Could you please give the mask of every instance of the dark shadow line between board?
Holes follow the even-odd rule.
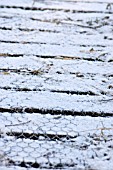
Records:
[[[46,45],[47,44],[52,45],[56,45],[60,46],[60,44],[54,43],[49,43],[43,42],[39,42],[25,41],[10,41],[0,40],[0,43],[4,43],[15,44],[37,44],[41,45],[39,44]]]
[[[0,40],[0,43],[4,43],[8,44],[6,43],[11,44],[24,44],[22,45],[27,44],[32,44],[30,45],[34,44],[38,44],[41,45],[39,44],[44,45],[50,44],[48,45],[54,45],[59,46],[63,44],[57,43],[51,43],[45,42],[41,42],[27,41],[10,41],[6,40],[8,41],[4,40]],[[91,45],[87,44],[68,44],[70,45],[76,47],[74,46],[85,47],[104,47],[102,48],[108,47],[112,47],[113,45],[106,46],[106,45],[95,44]]]
[[[69,56],[57,55],[59,56],[55,55],[57,56],[51,55],[52,56],[48,55],[44,56],[45,55],[37,55],[31,54],[25,55],[27,54],[14,54],[4,53],[0,53],[0,57],[21,57],[28,56],[32,55],[39,58],[48,59],[65,60],[65,57],[67,60],[67,57],[70,61],[70,59],[73,60],[79,60],[92,61],[97,62],[95,61],[99,62],[107,62],[105,61],[104,60],[97,58],[90,58],[78,57],[74,56],[76,57]],[[113,62],[113,60],[111,59],[107,61],[108,62]]]
[[[76,130],[76,135],[72,136],[67,134],[63,135],[64,134],[56,134],[58,133],[54,134],[50,134],[45,132],[39,133],[27,133],[23,131],[24,132],[20,132],[10,131],[12,132],[7,132],[5,133],[9,136],[13,136],[17,138],[15,139],[28,139],[32,140],[30,139],[35,140],[41,140],[40,137],[44,137],[43,141],[44,140],[46,139],[48,141],[54,141],[58,140],[64,142],[65,142],[65,140],[73,139],[74,138],[78,137],[79,134]]]
[[[50,92],[55,93],[60,93],[60,94],[64,93],[70,95],[86,95],[93,96],[97,96],[99,95],[91,91],[78,91],[74,90],[76,91],[72,90],[74,91],[70,90],[59,90],[49,89],[49,93]],[[13,87],[13,88],[9,86],[3,86],[5,87],[0,87],[0,89],[7,90],[15,91],[22,92],[27,92],[31,91],[31,92],[35,91],[39,92],[42,91],[43,92],[48,90],[48,89],[46,90],[47,89],[42,89],[38,88],[40,89],[34,88],[32,89],[28,88],[24,87],[26,88],[22,87],[24,88],[19,88]],[[106,92],[103,91],[99,93],[103,94],[101,95],[106,95]]]
[[[63,45],[59,43],[55,43],[41,42],[27,41],[15,41],[9,40],[11,41],[7,40],[0,40],[0,43],[13,44],[24,44],[22,45],[27,44],[38,44],[41,45],[39,44],[44,45],[50,44],[48,45],[54,45],[58,46]],[[95,44],[90,45],[88,44],[68,44],[70,45],[76,47],[74,46],[85,47],[101,47],[105,48],[108,47],[112,47],[113,45],[105,46],[107,45]]]
[[[109,14],[113,14],[113,12],[111,11],[96,11],[92,10],[92,11],[89,10],[85,11],[81,10],[69,9],[56,8],[52,8],[46,7],[48,8],[44,7],[45,8],[41,7],[31,7],[33,6],[29,7],[27,6],[25,7],[21,6],[17,6],[11,5],[13,6],[7,5],[0,5],[0,8],[9,8],[7,9],[11,8],[16,9],[26,10],[31,11],[29,10],[34,11],[39,11],[37,10],[42,11],[49,11],[47,10],[52,11],[61,11],[75,13],[98,13]]]
[[[32,29],[28,28],[23,28],[19,27],[15,29],[18,29],[16,30],[27,32],[37,31],[42,32],[55,33],[60,33],[60,31],[53,30],[45,29],[39,29],[41,28],[37,29],[34,29],[30,28]],[[8,27],[2,26],[4,27],[0,26],[0,30],[3,30],[8,31],[6,30],[10,31],[8,30],[12,31],[14,29],[12,27]]]
[[[43,115],[47,114],[56,115],[71,116],[83,116],[98,117],[113,117],[113,113],[101,112],[89,111],[85,111],[81,110],[83,111],[67,110],[61,110],[49,109],[37,108],[29,107],[31,108],[27,107],[16,107],[6,108],[0,107],[0,112],[3,113],[7,112],[12,113],[31,113],[29,114],[35,113],[39,113]]]
[[[9,166],[7,167],[11,167],[12,165],[18,167],[29,168],[27,169],[31,168],[38,169],[36,168],[51,170],[49,169],[54,170],[52,169],[56,170],[58,169],[58,170],[62,168],[66,169],[64,168],[67,167],[67,169],[70,168],[76,167],[76,163],[73,163],[73,162],[69,164],[70,163],[61,163],[61,161],[58,162],[60,163],[52,163],[49,161],[49,158],[46,157],[48,157],[45,153],[45,155],[42,156],[45,157],[48,159],[48,164],[47,162],[46,164],[38,163],[36,160],[35,162],[29,161],[24,161],[26,160],[20,161],[16,161],[16,162],[12,159],[8,159]]]

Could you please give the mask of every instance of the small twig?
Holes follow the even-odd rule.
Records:
[[[102,128],[98,128],[92,129],[81,131],[79,132],[84,132],[97,130],[102,130],[100,131],[107,130],[112,130],[113,128],[108,128],[104,127]],[[76,132],[78,132],[77,130]]]
[[[113,100],[113,98],[109,98],[111,99],[107,99],[99,100],[100,101],[109,101]]]
[[[18,126],[26,124],[32,121],[30,119],[29,121],[20,123],[18,124],[6,125],[4,126],[7,127],[14,126]]]

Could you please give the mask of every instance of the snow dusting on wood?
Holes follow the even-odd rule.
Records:
[[[25,170],[29,169],[32,170],[39,169],[48,170],[52,169],[89,170],[112,170],[113,164],[113,4],[112,0],[21,0],[0,0],[0,170]]]

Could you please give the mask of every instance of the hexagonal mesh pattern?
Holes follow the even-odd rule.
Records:
[[[113,12],[111,0],[45,0],[0,0],[0,170],[35,170],[39,169],[50,170],[66,169],[73,170],[113,170],[113,70]]]
[[[108,128],[109,129],[103,127],[102,122],[106,123],[106,127],[108,127],[108,123],[110,125],[111,120],[109,118],[106,122],[101,118],[93,118],[89,117],[67,116],[59,115],[59,116],[48,114],[44,115],[37,113],[30,114],[26,113],[18,114],[20,113],[0,113],[1,124],[0,151],[0,155],[1,165],[5,164],[6,166],[13,165],[28,168],[32,167],[37,168],[57,168],[55,169],[61,168],[72,167],[81,168],[79,167],[86,168],[91,168],[93,160],[100,157],[100,159],[109,159],[108,152],[105,148],[109,148],[112,140],[112,136],[110,135],[113,131],[112,128]]]

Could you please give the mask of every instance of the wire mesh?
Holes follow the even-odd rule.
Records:
[[[37,113],[31,113],[33,114],[25,113],[9,113],[0,113],[1,125],[0,130],[1,128],[0,147],[0,157],[1,165],[9,166],[13,165],[21,167],[30,168],[51,168],[55,169],[62,168],[84,168],[91,169],[95,159],[100,159],[101,161],[106,160],[110,160],[110,155],[113,153],[110,150],[111,144],[113,139],[112,136],[113,131],[112,126],[110,127],[111,120],[109,119],[105,121],[104,118],[96,118],[86,117],[58,115],[49,115],[51,114],[44,115]],[[102,123],[104,120],[104,126]],[[93,127],[93,129],[90,128]]]
[[[0,170],[15,169],[19,170],[52,169],[90,170],[99,170],[103,168],[103,170],[113,170],[113,92],[113,75],[112,71],[113,53],[112,35],[113,31],[112,7],[112,3],[94,1],[96,2],[81,1],[77,0],[62,0],[62,2],[58,0],[21,0],[13,1],[2,0],[0,3],[0,90]]]

